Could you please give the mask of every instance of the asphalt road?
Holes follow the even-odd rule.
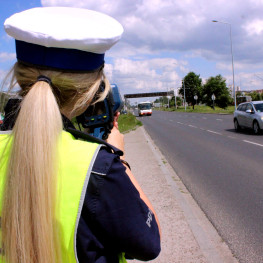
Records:
[[[198,114],[154,111],[151,117],[140,117],[146,130],[167,159],[212,223],[216,228],[221,236],[228,244],[234,255],[238,258],[239,262],[256,263],[263,262],[263,163],[263,135],[256,136],[250,131],[245,131],[241,133],[235,133],[233,126],[232,115]]]

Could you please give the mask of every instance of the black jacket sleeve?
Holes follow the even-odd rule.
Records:
[[[82,216],[101,246],[109,253],[114,253],[125,252],[127,256],[141,260],[151,260],[158,256],[160,249],[160,239],[158,227],[154,215],[140,197],[139,193],[132,183],[125,171],[125,168],[121,162],[118,155],[110,153],[103,149],[100,152],[95,162],[89,183],[85,199]]]

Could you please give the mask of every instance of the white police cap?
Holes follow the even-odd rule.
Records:
[[[5,29],[8,34],[16,39],[16,46],[17,60],[38,66],[69,70],[86,71],[95,70],[104,64],[104,53],[114,45],[120,39],[123,32],[123,28],[121,24],[110,16],[92,10],[67,7],[42,7],[27,10],[13,15],[7,19],[4,24]]]

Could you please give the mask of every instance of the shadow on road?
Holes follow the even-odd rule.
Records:
[[[237,132],[237,131],[234,130],[236,129],[225,129],[225,131],[234,133],[239,134],[249,135],[256,136],[261,136],[263,135],[262,132],[258,135],[256,135],[252,132],[254,131],[250,129],[242,129],[242,130]]]

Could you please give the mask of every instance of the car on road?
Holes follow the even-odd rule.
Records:
[[[250,102],[240,103],[234,113],[234,117],[233,122],[234,120],[234,127],[236,131],[240,131],[242,127],[243,128],[246,128],[253,129],[254,133],[255,134],[259,134],[263,129],[263,101],[254,101]]]
[[[4,114],[0,113],[0,125],[3,124],[4,116]]]
[[[120,113],[121,114],[127,114],[127,110],[122,109]]]

